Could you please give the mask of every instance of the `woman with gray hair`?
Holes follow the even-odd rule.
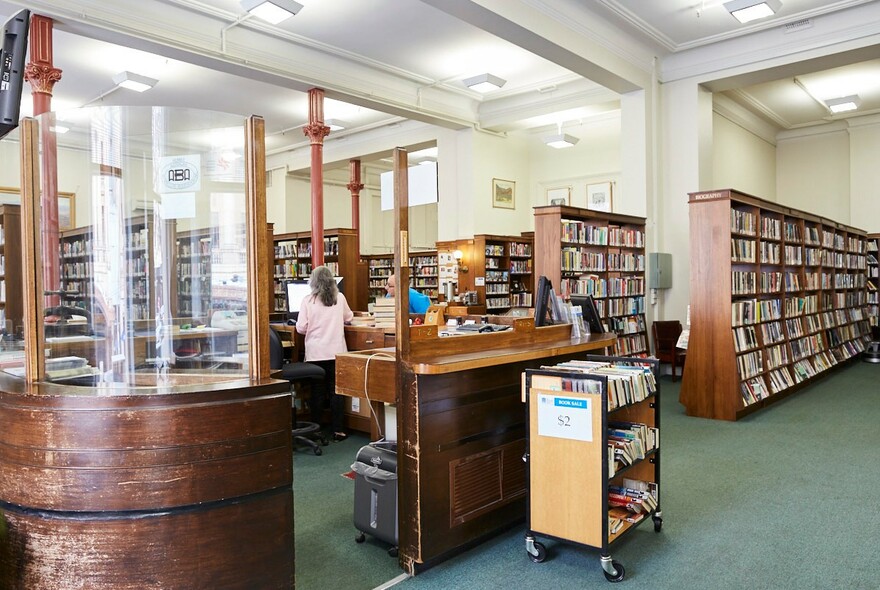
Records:
[[[335,393],[335,355],[347,351],[344,334],[344,324],[352,320],[353,314],[343,294],[339,292],[333,273],[327,266],[318,266],[312,271],[309,281],[311,294],[302,301],[296,325],[297,331],[305,336],[305,361],[322,367],[325,371],[325,379],[322,387],[316,387],[312,394],[312,420],[320,424],[325,400],[330,399],[331,417],[331,428],[334,440],[341,441],[348,437],[343,426],[344,399]]]

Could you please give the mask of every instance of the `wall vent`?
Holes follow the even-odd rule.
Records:
[[[813,24],[812,19],[804,19],[796,21],[784,25],[784,33],[787,34],[801,31],[807,29],[812,28]]]

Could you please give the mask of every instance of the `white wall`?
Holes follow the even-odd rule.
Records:
[[[850,147],[848,130],[842,125],[828,125],[807,130],[781,134],[777,146],[777,202],[808,212],[847,224],[850,219]]]
[[[566,125],[564,132],[579,138],[579,142],[571,148],[553,149],[544,144],[540,135],[532,136],[529,143],[529,168],[532,179],[532,206],[548,205],[547,189],[570,187],[570,205],[578,207],[586,207],[586,188],[589,183],[612,182],[613,211],[636,215],[644,215],[645,205],[644,195],[639,199],[640,203],[624,203],[618,187],[620,179],[621,161],[620,155],[621,127],[620,111],[614,112],[576,125]],[[529,229],[533,229],[534,221],[532,216]]]
[[[862,117],[850,124],[850,170],[851,212],[849,224],[866,230],[870,233],[880,233],[880,168],[878,156],[880,152],[880,116]]]
[[[739,125],[716,113],[713,116],[713,181],[716,188],[731,188],[772,201],[776,200],[776,147]]]

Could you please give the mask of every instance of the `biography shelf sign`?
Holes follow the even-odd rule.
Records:
[[[543,394],[538,395],[538,435],[559,438],[591,442],[593,438],[591,398],[576,398]]]

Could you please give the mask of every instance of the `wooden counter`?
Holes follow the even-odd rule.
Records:
[[[70,588],[85,579],[85,587],[117,590],[139,588],[290,588],[293,580],[293,513],[290,393],[286,382],[241,380],[210,384],[190,378],[191,384],[168,387],[128,387],[113,384],[99,389],[39,383],[29,387],[23,380],[0,374],[0,513],[10,534],[0,537],[0,588],[23,589]]]
[[[352,352],[337,356],[337,394],[368,396],[375,402],[397,402],[399,444],[398,451],[400,551],[401,567],[414,574],[482,541],[525,518],[525,468],[522,458],[525,447],[525,410],[521,402],[521,375],[524,370],[579,357],[591,352],[601,353],[617,340],[613,333],[572,340],[569,325],[535,328],[531,318],[512,319],[512,331],[439,338],[437,326],[411,327],[410,367],[396,361],[393,350]],[[400,370],[414,375],[409,387],[400,392],[393,385]]]

